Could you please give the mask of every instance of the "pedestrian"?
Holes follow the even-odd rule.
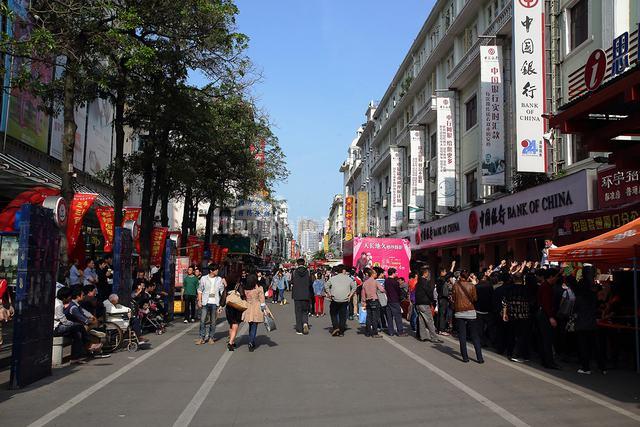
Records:
[[[387,313],[387,323],[389,336],[392,336],[396,334],[401,337],[409,335],[404,332],[404,327],[402,321],[401,298],[401,289],[398,281],[397,270],[394,268],[389,268],[387,272],[387,277],[384,283],[384,287],[387,298],[387,305],[386,309]]]
[[[292,298],[294,301],[294,305],[296,324],[296,333],[300,335],[307,335],[309,332],[309,315],[309,301],[311,294],[310,290],[312,283],[310,273],[306,267],[304,258],[300,258],[296,262],[298,266],[293,273],[291,278]]]
[[[254,267],[250,267],[244,286],[244,292],[248,307],[242,314],[242,320],[249,323],[249,342],[248,344],[249,352],[253,352],[256,347],[256,338],[258,325],[264,322],[264,312],[268,310],[265,303],[264,289],[259,284],[259,280],[256,274],[252,271]]]
[[[194,268],[190,265],[187,270],[187,275],[184,277],[181,295],[184,302],[184,323],[195,322],[196,316],[196,311],[197,293],[199,284],[199,280],[195,275]]]
[[[282,305],[286,304],[285,293],[285,289],[287,289],[289,285],[286,276],[280,271],[278,275],[277,290],[278,294],[278,298],[280,305]]]
[[[450,270],[447,270],[441,267],[439,276],[436,280],[436,291],[438,299],[437,302],[438,311],[437,316],[437,323],[436,328],[439,334],[445,336],[450,335],[447,331],[448,327],[448,322],[447,315],[449,308],[449,297],[450,295],[449,280],[452,276],[455,268],[456,262],[454,259],[451,264]]]
[[[324,290],[330,300],[330,313],[332,324],[331,336],[344,336],[348,316],[349,302],[356,290],[356,283],[347,273],[347,267],[344,265],[338,265],[335,270],[336,274],[329,279],[324,285]]]
[[[324,302],[325,292],[324,290],[325,282],[321,273],[317,273],[315,281],[313,282],[314,298],[314,313],[316,317],[324,316]]]
[[[554,286],[557,282],[559,271],[554,268],[544,270],[544,279],[538,289],[537,296],[538,304],[540,308],[536,316],[536,321],[540,338],[540,344],[539,349],[544,368],[552,369],[560,369],[554,359],[553,345],[555,328],[558,324],[556,318],[556,309],[553,302],[554,292]]]
[[[409,275],[408,288],[409,295],[409,299],[411,303],[410,307],[411,311],[410,316],[410,326],[413,332],[417,332],[417,319],[418,315],[417,310],[415,304],[415,290],[418,280],[418,275],[415,271],[411,271]]]
[[[460,351],[463,362],[467,363],[469,361],[466,338],[467,336],[467,327],[469,327],[471,338],[475,348],[476,358],[478,363],[484,363],[481,344],[477,328],[476,313],[474,304],[477,300],[476,287],[476,279],[474,276],[471,283],[468,273],[463,271],[453,288],[454,315],[458,331],[458,335],[460,346]]]
[[[80,259],[74,259],[69,271],[69,285],[70,287],[74,285],[83,284],[83,269],[79,268],[80,264]]]
[[[417,332],[417,338],[421,341],[430,341],[434,343],[442,343],[443,341],[438,338],[434,324],[432,307],[435,305],[434,286],[431,282],[431,275],[429,267],[423,266],[420,270],[420,276],[416,285],[415,292],[415,305],[418,313]]]
[[[514,275],[509,277],[504,277],[503,321],[506,327],[505,344],[505,354],[508,359],[514,362],[522,363],[529,358],[529,347],[530,333],[529,320],[530,316],[529,309],[529,297],[521,275]]]
[[[220,302],[220,298],[225,289],[226,283],[224,279],[218,276],[219,268],[218,264],[210,264],[208,268],[209,273],[201,278],[197,292],[197,305],[201,312],[199,334],[199,340],[195,341],[198,346],[208,342],[211,345],[215,343],[214,335],[216,327],[217,314],[222,311],[219,308]],[[207,317],[210,321],[208,331],[206,327]]]
[[[366,319],[365,336],[370,337],[379,338],[383,337],[378,332],[378,326],[381,307],[378,296],[378,292],[382,293],[386,292],[384,288],[376,279],[378,275],[377,271],[372,268],[365,268],[364,271],[368,279],[362,284],[362,300],[366,305]]]
[[[92,285],[97,286],[98,282],[98,277],[97,273],[95,269],[95,262],[93,259],[89,259],[86,263],[86,267],[83,273],[83,285]]]
[[[386,293],[384,292],[378,292],[378,298],[380,305],[379,320],[379,324],[378,328],[381,330],[387,329],[387,312],[386,308],[388,303]],[[385,270],[380,267],[373,267],[374,270],[376,270],[377,276],[376,280],[384,289],[385,277]]]
[[[578,351],[580,366],[578,373],[587,375],[591,374],[591,358],[595,356],[599,370],[606,375],[606,366],[604,357],[604,353],[599,347],[600,344],[596,338],[598,301],[596,290],[594,284],[584,279],[578,283],[575,292],[575,303],[573,309],[574,318],[573,319],[575,332],[577,337]]]
[[[483,346],[487,346],[490,340],[490,330],[494,324],[492,321],[493,316],[492,312],[493,296],[493,287],[487,274],[487,270],[485,270],[482,275],[482,279],[478,281],[476,287],[477,301],[475,305],[476,309],[478,324],[478,328],[481,340]]]

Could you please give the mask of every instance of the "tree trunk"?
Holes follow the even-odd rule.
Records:
[[[169,225],[168,209],[169,197],[169,191],[166,185],[162,187],[161,192],[161,227],[168,227]]]
[[[155,214],[155,209],[156,205],[152,200],[152,195],[154,184],[154,178],[153,163],[155,151],[151,138],[147,138],[143,143],[143,172],[142,207],[141,217],[142,221],[140,230],[141,248],[141,262],[143,268],[147,268],[150,261],[150,253],[149,244],[144,242],[150,242]]]
[[[124,121],[124,112],[125,108],[124,95],[119,91],[115,99],[115,153],[113,178],[114,194],[114,226],[121,226],[123,218],[123,208],[125,195],[124,188],[124,144],[125,140]]]
[[[63,145],[63,149],[61,165],[61,195],[65,200],[67,207],[70,207],[74,194],[73,184],[74,176],[73,162],[74,152],[75,138],[77,127],[74,114],[75,108],[76,76],[71,70],[73,67],[72,59],[67,59],[67,71],[64,76],[64,92],[63,115],[64,124]],[[66,228],[60,229],[60,261],[62,265],[68,266],[68,243],[66,237]]]
[[[183,247],[187,246],[187,239],[189,231],[189,226],[191,214],[192,196],[192,192],[191,187],[187,186],[185,193],[184,204],[183,216],[182,221],[182,238],[183,244],[182,242]],[[183,250],[183,255],[186,255],[186,250]]]

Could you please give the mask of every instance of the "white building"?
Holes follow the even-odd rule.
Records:
[[[314,220],[302,218],[298,223],[298,243],[300,246],[301,253],[305,255],[311,255],[318,251],[320,240],[320,235],[322,231],[318,224]]]

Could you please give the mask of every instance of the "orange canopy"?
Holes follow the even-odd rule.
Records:
[[[635,257],[640,257],[640,218],[639,218],[618,228],[584,241],[577,243],[549,250],[549,261],[605,262],[611,264],[628,264],[631,259]]]

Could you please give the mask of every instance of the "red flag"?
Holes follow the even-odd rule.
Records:
[[[96,214],[98,218],[105,241],[104,246],[104,252],[108,253],[112,252],[112,247],[114,235],[114,211],[113,207],[105,206],[101,206],[96,208]]]
[[[166,227],[154,227],[152,231],[151,238],[151,242],[150,257],[152,265],[162,265],[162,258],[164,251],[166,236],[167,238],[168,228]]]
[[[98,194],[90,193],[75,193],[69,211],[69,216],[66,233],[67,235],[67,245],[68,253],[71,254],[78,241],[78,237],[80,234],[83,218],[94,202]]]

